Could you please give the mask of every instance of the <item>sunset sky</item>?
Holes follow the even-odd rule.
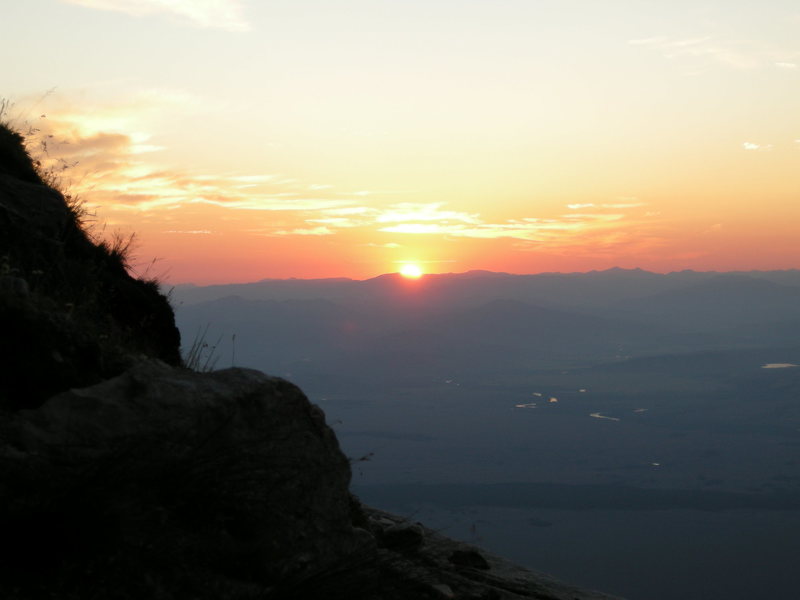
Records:
[[[30,142],[54,168],[64,163],[63,184],[96,214],[96,235],[137,233],[135,268],[169,282],[222,283],[284,277],[370,277],[415,263],[425,272],[457,272],[478,269],[524,273],[639,267],[655,271],[799,268],[800,264],[800,5],[795,0],[741,1],[553,0],[21,0],[3,2],[1,97],[13,102],[5,117],[21,129],[36,128]]]

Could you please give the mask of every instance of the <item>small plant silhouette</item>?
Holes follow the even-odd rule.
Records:
[[[222,338],[221,334],[214,344],[209,344],[206,340],[210,324],[206,324],[204,328],[198,330],[197,334],[183,359],[185,366],[190,369],[200,372],[208,372],[213,371],[219,357],[215,355],[218,346]]]

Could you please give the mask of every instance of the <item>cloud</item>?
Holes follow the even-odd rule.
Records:
[[[339,229],[348,228],[353,228],[361,226],[364,224],[361,220],[342,217],[328,217],[324,218],[319,218],[307,219],[306,222],[311,223],[318,223],[327,226]]]
[[[639,202],[620,202],[622,203],[602,204],[601,207],[604,208],[616,209],[635,208],[645,206],[645,203]]]
[[[770,144],[764,145],[751,142],[742,142],[742,148],[747,151],[768,151],[772,149],[772,145]]]
[[[240,182],[248,184],[252,184],[265,183],[271,181],[275,179],[275,175],[246,175],[232,176],[228,178],[232,182]]]
[[[379,223],[385,223],[407,221],[435,221],[469,223],[478,223],[478,215],[455,211],[441,210],[442,203],[430,203],[426,204],[414,203],[400,203],[394,205],[388,209],[381,212],[375,220]]]
[[[526,246],[547,245],[552,248],[584,247],[593,243],[600,249],[621,243],[631,246],[644,234],[648,220],[637,198],[618,197],[607,203],[572,203],[564,213],[545,216],[527,215],[505,220],[493,220],[475,212],[452,209],[442,202],[387,202],[396,192],[342,193],[320,182],[312,185],[279,173],[195,172],[171,167],[154,154],[140,151],[142,146],[151,146],[147,115],[169,95],[156,94],[146,101],[131,102],[124,114],[118,106],[90,105],[87,115],[75,110],[52,110],[42,123],[40,135],[47,151],[42,160],[53,166],[78,163],[66,172],[73,176],[72,190],[86,199],[90,208],[102,207],[102,217],[120,223],[155,224],[160,232],[175,235],[211,235],[210,222],[220,231],[235,230],[244,235],[279,236],[331,236],[344,231],[355,231],[356,236],[386,248],[399,248],[398,239],[386,240],[385,234],[400,236],[436,236],[446,239],[509,239]]]
[[[409,234],[440,235],[458,238],[468,238],[491,239],[508,238],[532,242],[563,242],[570,238],[577,238],[589,230],[607,228],[612,222],[616,228],[618,222],[626,218],[624,214],[584,214],[570,213],[556,218],[546,218],[527,217],[498,223],[484,222],[475,219],[469,223],[446,222],[432,223],[406,222],[381,227],[379,231],[390,233]]]
[[[284,211],[297,213],[347,209],[354,215],[364,211],[353,200],[336,197],[323,186],[315,192],[297,180],[273,173],[194,173],[167,165],[152,154],[161,147],[150,142],[154,115],[169,114],[176,103],[182,105],[187,96],[179,92],[151,90],[119,102],[85,101],[81,109],[60,98],[55,98],[45,112],[47,116],[35,122],[36,136],[29,139],[29,147],[42,164],[71,194],[83,198],[91,210],[102,207],[104,217],[115,211],[148,213],[152,211],[206,206],[214,206],[232,211]]]
[[[403,202],[384,207],[368,206],[321,206],[319,211],[323,215],[306,218],[305,222],[311,225],[320,224],[333,229],[354,228],[376,228],[380,231],[394,233],[439,233],[446,235],[453,231],[458,231],[465,225],[479,225],[481,221],[478,214],[443,209],[442,203],[413,203]]]
[[[582,245],[592,232],[634,228],[640,226],[659,213],[642,213],[633,218],[627,212],[646,205],[639,202],[596,205],[592,202],[573,206],[583,208],[593,208],[593,212],[573,212],[548,218],[525,217],[499,222],[486,221],[478,214],[449,210],[441,203],[399,203],[383,207],[369,206],[323,207],[314,213],[302,218],[309,228],[288,229],[282,228],[276,234],[288,235],[334,234],[337,230],[361,228],[368,231],[407,236],[421,235],[448,238],[499,239],[503,238],[515,240],[525,243],[546,244],[559,246]],[[266,236],[275,234],[275,230],[263,232]],[[378,246],[390,248],[398,246],[381,244]]]
[[[100,211],[103,218],[117,223],[161,221],[166,224],[174,219],[170,211],[181,211],[179,219],[195,214],[201,219],[213,218],[228,221],[243,219],[256,227],[247,230],[248,234],[267,236],[329,236],[340,230],[375,226],[377,219],[394,220],[413,216],[433,220],[441,218],[468,219],[464,214],[442,209],[440,205],[395,204],[384,210],[364,204],[364,194],[347,197],[333,191],[333,186],[318,184],[310,186],[296,179],[273,173],[194,173],[170,167],[143,154],[140,148],[150,137],[143,129],[146,123],[139,116],[148,111],[150,106],[143,105],[128,113],[125,119],[117,119],[118,107],[105,108],[93,106],[88,116],[73,110],[52,110],[40,125],[39,152],[44,163],[55,170],[66,164],[70,167],[64,171],[70,178],[66,185],[72,194],[82,197],[91,211]],[[191,235],[210,234],[201,226],[191,228],[162,227],[161,233]],[[282,214],[279,218],[255,216],[260,212]],[[218,211],[214,217],[202,207],[211,207]],[[114,131],[97,131],[103,126],[112,127]],[[376,195],[371,201],[381,201]]]
[[[403,247],[399,244],[391,242],[389,243],[373,243],[371,242],[363,245],[370,247],[394,249]]]
[[[360,191],[348,192],[339,192],[336,194],[343,196],[351,196],[361,197],[378,196],[401,195],[407,195],[416,193],[416,190],[358,190]]]
[[[734,40],[716,39],[712,36],[677,38],[664,36],[628,40],[628,45],[645,47],[654,49],[667,59],[699,62],[702,67],[717,64],[733,69],[746,70],[774,66],[791,70],[797,66],[792,60],[798,55],[797,51],[774,48],[764,43],[746,40]]]
[[[279,236],[288,235],[315,236],[321,236],[334,234],[331,230],[323,226],[322,227],[310,228],[300,228],[289,230],[279,230],[267,235],[281,235]]]
[[[605,203],[601,204],[589,203],[584,203],[568,204],[567,207],[571,210],[577,210],[587,208],[619,209],[640,207],[645,205],[644,203],[640,202],[635,198],[619,197],[620,202],[614,203]]]
[[[330,208],[323,211],[327,214],[332,215],[366,215],[376,210],[370,207],[362,206],[345,206],[347,207],[335,208]]]
[[[246,31],[251,29],[243,16],[242,4],[241,0],[61,0],[62,2],[93,9],[121,12],[135,17],[148,16],[154,14],[165,14],[178,17],[189,22],[194,25],[205,28],[217,28],[237,32]]]
[[[409,264],[409,262],[413,262],[413,264],[443,264],[454,263],[459,262],[455,259],[440,259],[416,260],[410,261],[406,259],[400,259],[392,261],[395,264]],[[390,245],[386,245],[387,247]]]
[[[392,233],[413,234],[446,234],[455,235],[464,229],[460,226],[450,227],[444,225],[427,223],[428,224],[416,223],[404,223],[381,228],[380,231]]]
[[[59,155],[65,159],[76,156],[83,157],[100,153],[107,155],[116,153],[122,149],[127,150],[132,146],[133,142],[131,136],[118,133],[100,133],[85,135],[73,130],[62,133],[58,141],[53,141],[52,144],[59,144]],[[55,138],[44,138],[42,142],[42,151],[49,152],[47,145]]]
[[[187,201],[191,204],[206,204],[234,210],[261,211],[317,211],[342,205],[346,201],[317,198],[296,198],[282,199],[267,195],[263,196],[256,195],[246,196],[239,196],[228,191],[224,184],[225,181],[223,177],[215,186],[216,195],[200,195]]]

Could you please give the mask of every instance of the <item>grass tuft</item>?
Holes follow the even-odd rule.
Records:
[[[184,364],[189,369],[200,372],[208,372],[213,371],[219,358],[215,353],[222,339],[221,334],[214,344],[209,344],[206,340],[210,324],[206,324],[204,328],[199,329],[189,349],[183,358]]]

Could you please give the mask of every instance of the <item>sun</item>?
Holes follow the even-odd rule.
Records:
[[[423,275],[423,272],[419,265],[411,263],[405,263],[400,269],[400,273],[403,277],[410,278],[414,279],[419,278]]]

